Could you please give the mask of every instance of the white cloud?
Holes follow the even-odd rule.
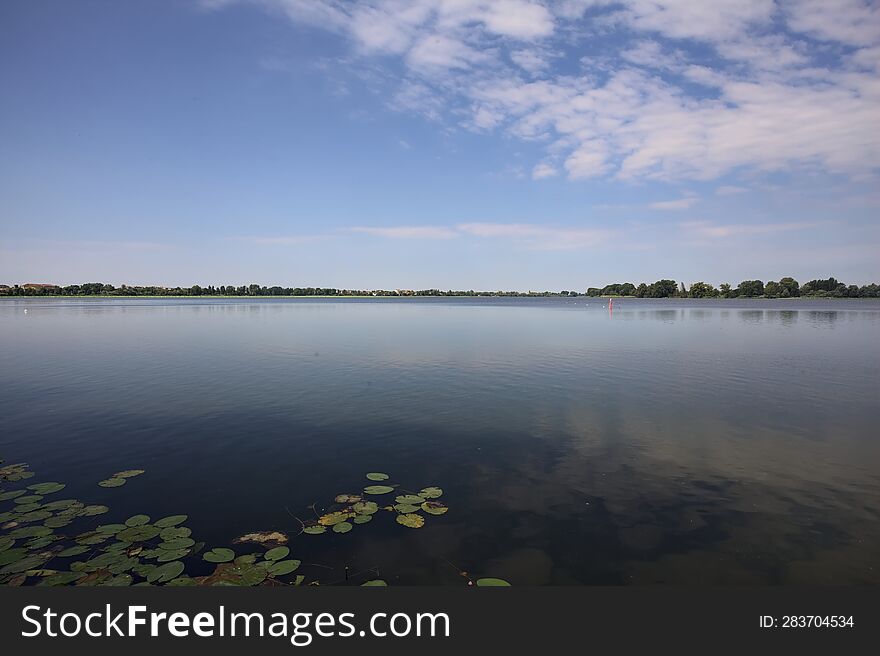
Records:
[[[394,227],[353,227],[348,230],[353,232],[367,234],[373,236],[397,239],[451,239],[459,236],[459,233],[450,228],[439,226],[398,226]]]
[[[536,162],[532,177],[541,178],[543,157],[558,160],[571,179],[613,177],[623,180],[712,180],[734,171],[784,172],[815,171],[866,179],[880,170],[880,12],[876,4],[862,1],[788,0],[568,0],[552,3],[523,0],[370,0],[352,4],[331,0],[259,0],[294,20],[345,34],[361,57],[397,57],[406,71],[391,94],[390,107],[481,132],[499,131],[514,137],[544,143],[546,151]],[[581,72],[557,63],[571,43],[620,29],[609,51],[585,57]],[[830,49],[824,41],[847,47]]]
[[[512,223],[468,223],[457,226],[459,230],[468,235],[485,238],[493,238],[510,239],[521,243],[532,250],[577,250],[597,246],[611,237],[615,231],[604,229],[582,228],[560,228],[534,224]]]
[[[747,192],[749,190],[744,187],[728,185],[723,185],[716,188],[715,193],[722,196],[733,195]]]
[[[665,210],[681,210],[688,209],[700,200],[696,196],[690,195],[679,199],[664,201],[660,201],[652,203],[648,206],[652,209]]]
[[[684,222],[680,224],[681,229],[689,235],[711,239],[717,239],[737,236],[770,234],[770,233],[794,231],[819,228],[834,225],[829,221],[806,222],[765,223],[751,224],[716,224],[704,221],[695,221],[693,222]]]
[[[556,176],[559,171],[549,163],[543,162],[535,166],[532,172],[532,179],[538,180]]]

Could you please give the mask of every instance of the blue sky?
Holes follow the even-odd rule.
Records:
[[[685,283],[834,276],[858,284],[880,279],[880,7],[861,0],[739,1],[471,0],[185,0],[144,2],[27,0],[0,4],[0,282],[10,283],[103,281],[118,284],[272,284],[375,288],[573,289],[670,277]]]

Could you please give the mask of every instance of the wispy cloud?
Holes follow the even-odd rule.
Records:
[[[353,227],[348,229],[349,231],[374,236],[395,239],[452,239],[460,236],[458,232],[452,228],[440,226],[397,226],[395,227]]]
[[[569,228],[520,223],[467,223],[456,226],[460,231],[468,235],[486,238],[497,238],[514,240],[533,250],[577,250],[597,246],[614,235],[615,231],[602,228]]]
[[[332,234],[313,234],[309,235],[288,235],[266,236],[249,236],[235,237],[234,239],[257,245],[268,246],[294,246],[308,244],[333,238]]]
[[[711,239],[718,239],[737,236],[758,235],[812,229],[831,226],[835,224],[829,221],[795,222],[747,224],[716,224],[705,221],[692,221],[679,223],[680,228],[690,236]]]
[[[718,187],[715,191],[716,195],[725,196],[739,194],[744,193],[748,191],[748,189],[744,187],[727,185],[723,185]]]
[[[536,157],[535,172],[548,154],[557,157],[570,179],[613,178],[624,180],[712,180],[736,170],[796,172],[806,170],[864,178],[880,170],[880,85],[880,7],[862,0],[800,0],[718,0],[714,2],[685,2],[677,0],[562,0],[550,4],[533,0],[411,0],[366,0],[354,4],[328,0],[260,0],[260,5],[272,8],[294,21],[336,32],[349,41],[353,56],[376,63],[395,57],[404,71],[388,94],[394,108],[480,132],[494,131],[545,144],[547,152]],[[582,71],[558,64],[569,33],[599,37],[616,34],[609,51],[581,58]],[[221,7],[236,0],[205,0],[206,5]]]
[[[699,198],[694,195],[688,195],[679,199],[654,202],[649,204],[650,209],[663,210],[683,210],[688,209],[698,202]]]

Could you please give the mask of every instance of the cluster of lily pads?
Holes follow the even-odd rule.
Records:
[[[70,499],[48,498],[66,488],[62,482],[42,482],[11,490],[0,489],[0,511],[8,502],[12,507],[0,513],[0,585],[152,586],[210,586],[303,585],[307,578],[298,572],[302,560],[291,558],[287,535],[279,531],[251,533],[235,538],[233,545],[247,545],[240,554],[228,547],[209,548],[192,538],[192,530],[184,525],[188,515],[173,515],[152,521],[148,515],[136,514],[121,523],[98,524],[95,518],[108,512],[109,507]],[[441,487],[426,487],[416,492],[388,483],[389,475],[373,471],[365,476],[372,484],[365,486],[360,494],[346,493],[335,496],[335,506],[315,520],[301,521],[303,534],[323,534],[329,529],[340,535],[351,531],[355,525],[369,523],[379,511],[394,512],[397,523],[409,528],[423,528],[427,516],[443,516],[449,508],[437,499],[444,495]],[[4,465],[0,459],[0,484],[22,482],[35,476],[24,463]],[[140,468],[118,472],[97,484],[103,488],[115,488],[144,473]],[[187,576],[184,561],[200,554],[202,561],[214,565],[214,572],[200,576]],[[462,572],[472,586],[510,585],[504,580],[488,578],[473,581]],[[363,586],[386,586],[382,579],[370,579]],[[397,493],[392,504],[389,495]],[[390,500],[380,507],[379,500]],[[319,585],[317,579],[306,584]]]
[[[348,533],[356,525],[369,523],[380,510],[396,513],[396,522],[408,528],[418,529],[425,525],[425,516],[420,513],[437,516],[445,514],[449,509],[444,503],[436,500],[444,494],[441,488],[433,486],[423,488],[417,492],[401,489],[395,484],[388,484],[389,475],[381,472],[372,472],[365,475],[367,479],[375,484],[365,486],[360,494],[350,493],[343,493],[336,496],[334,509],[312,520],[303,523],[303,533],[314,535],[323,534],[329,529],[337,533]],[[380,501],[385,501],[386,496],[396,492],[405,492],[395,496],[393,504],[388,502],[380,506]]]

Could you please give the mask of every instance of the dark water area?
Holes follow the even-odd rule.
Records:
[[[137,512],[157,517],[185,512],[195,536],[213,546],[226,546],[241,533],[269,530],[299,533],[297,520],[331,506],[335,494],[361,491],[369,471],[387,472],[406,489],[441,486],[450,511],[417,530],[399,526],[389,512],[347,533],[292,537],[289,546],[314,577],[336,579],[346,565],[353,573],[373,568],[391,584],[463,584],[458,572],[505,578],[515,585],[622,584],[880,584],[880,302],[872,300],[744,300],[712,301],[617,299],[612,313],[604,299],[382,299],[63,299],[3,300],[0,304],[0,459],[28,462],[39,481],[65,481],[63,496],[111,506],[101,522],[118,522]],[[147,470],[121,488],[103,489],[96,483],[121,469]],[[204,574],[212,568],[193,555],[187,571]]]

